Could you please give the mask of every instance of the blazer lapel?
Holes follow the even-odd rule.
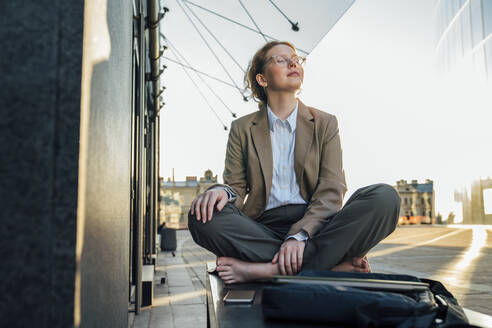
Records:
[[[266,202],[268,202],[270,193],[273,175],[273,164],[272,149],[270,133],[266,106],[261,106],[261,107],[256,116],[251,127],[251,132],[253,143],[259,159],[261,168],[263,175],[266,194]]]
[[[295,142],[294,159],[294,168],[301,195],[306,199],[307,196],[304,189],[302,176],[303,177],[304,170],[307,153],[311,146],[313,141],[314,131],[314,118],[308,108],[298,99],[299,104],[298,107]]]

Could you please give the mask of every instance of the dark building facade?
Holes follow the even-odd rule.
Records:
[[[65,1],[4,2],[0,14],[0,37],[4,46],[0,56],[0,106],[3,117],[0,121],[1,179],[0,193],[2,201],[0,236],[2,263],[0,267],[1,287],[0,319],[2,327],[127,327],[134,314],[151,301],[142,296],[142,270],[155,263],[156,252],[154,239],[158,212],[158,155],[160,95],[159,76],[163,71],[159,59],[163,51],[159,45],[159,20],[165,15],[157,0],[90,0],[73,2]]]

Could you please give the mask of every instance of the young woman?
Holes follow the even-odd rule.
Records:
[[[188,226],[195,242],[217,255],[217,271],[226,284],[270,277],[277,274],[294,275],[302,269],[320,269],[344,271],[371,272],[365,254],[395,229],[399,217],[400,198],[394,188],[386,184],[375,184],[356,190],[342,209],[343,198],[347,190],[342,161],[342,152],[336,116],[305,105],[296,96],[304,79],[303,58],[296,54],[295,48],[291,43],[275,41],[266,44],[256,52],[250,64],[245,80],[259,106],[259,111],[242,117],[232,122],[227,146],[223,182],[212,186],[193,200],[188,217]]]

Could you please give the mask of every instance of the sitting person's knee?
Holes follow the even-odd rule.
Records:
[[[393,226],[393,231],[396,226],[398,221],[401,203],[401,199],[398,193],[395,188],[388,184],[382,183],[378,185],[378,194],[379,206],[385,209],[388,216],[392,220]]]
[[[387,205],[397,205],[399,208],[401,201],[401,199],[398,193],[395,188],[388,184],[384,183],[380,183],[376,185],[377,196],[378,194],[377,200]]]
[[[205,225],[202,220],[197,220],[196,212],[195,214],[191,214],[191,209],[188,213],[188,228],[191,234],[200,233],[203,228]]]
[[[215,209],[211,219],[204,222],[202,216],[198,221],[196,214],[191,214],[191,211],[188,212],[188,228],[192,234],[195,233],[203,233],[208,235],[213,234],[216,230],[220,228],[220,215],[217,214],[221,212],[216,211]]]
[[[202,246],[203,246],[201,241],[205,238],[210,235],[210,232],[205,231],[208,227],[209,225],[207,221],[207,224],[203,223],[202,220],[197,220],[197,218],[196,214],[191,214],[191,210],[188,213],[188,229],[194,241],[198,244]]]

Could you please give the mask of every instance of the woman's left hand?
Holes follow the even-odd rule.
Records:
[[[272,261],[273,265],[278,263],[278,267],[282,275],[293,275],[300,271],[302,266],[303,254],[305,245],[305,241],[298,241],[294,238],[290,238],[284,242],[281,246],[279,251],[275,255]]]

